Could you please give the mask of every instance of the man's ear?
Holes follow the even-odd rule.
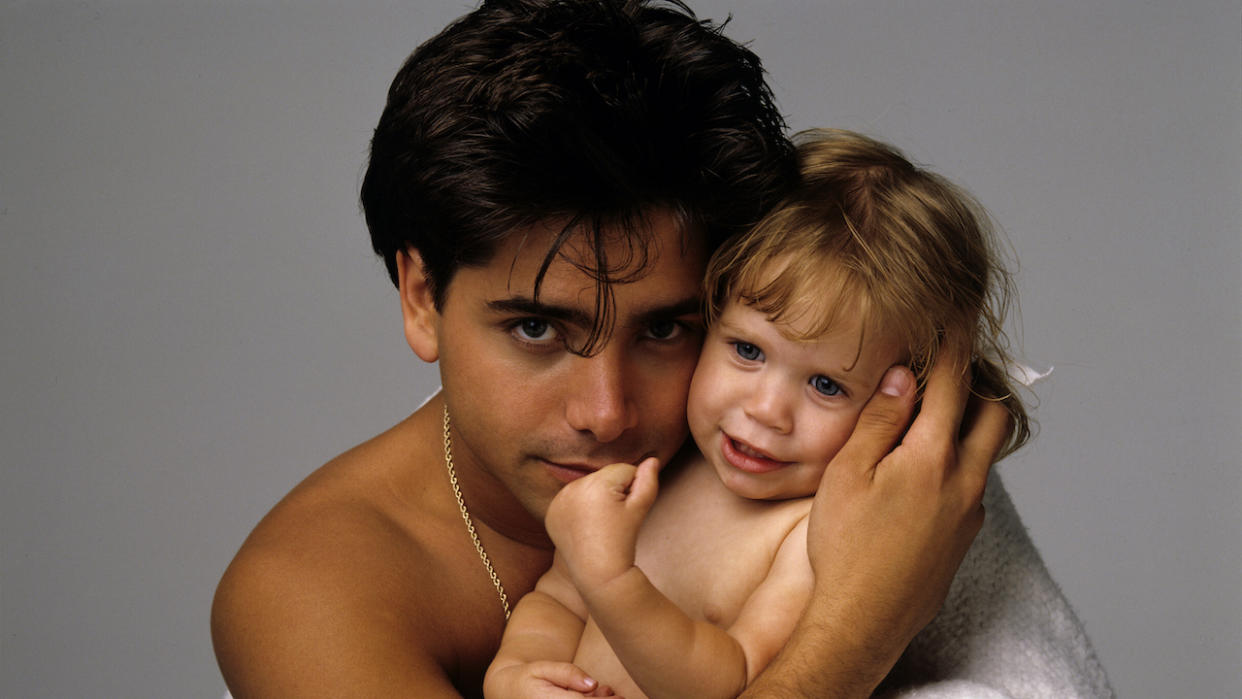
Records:
[[[439,314],[435,307],[430,285],[421,256],[414,248],[397,252],[396,261],[404,329],[407,342],[416,355],[426,362],[435,362],[439,355],[438,346]]]

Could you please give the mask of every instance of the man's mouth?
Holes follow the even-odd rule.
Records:
[[[722,450],[724,457],[729,464],[740,470],[751,473],[767,473],[781,468],[792,463],[778,460],[771,455],[744,442],[735,439],[722,432]]]
[[[546,470],[556,479],[566,484],[584,476],[588,475],[597,469],[588,465],[572,463],[564,463],[541,459]]]
[[[630,463],[637,464],[642,458],[632,460],[618,459],[595,464],[589,463],[562,461],[556,461],[544,458],[538,459],[553,477],[564,483],[568,483],[590,474],[612,463]]]

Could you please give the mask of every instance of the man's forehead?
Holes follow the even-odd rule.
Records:
[[[694,227],[685,225],[675,215],[656,212],[628,226],[610,226],[598,230],[585,226],[567,228],[565,222],[553,221],[535,225],[511,235],[497,250],[488,267],[505,270],[505,285],[509,292],[543,296],[546,282],[555,277],[562,285],[572,286],[575,281],[586,291],[593,291],[601,280],[618,287],[636,283],[653,274],[665,278],[701,274],[706,257],[704,236]]]
[[[630,314],[682,304],[688,299],[699,297],[705,258],[701,236],[669,221],[655,225],[642,236],[623,236],[613,233],[598,238],[589,231],[574,231],[557,248],[557,236],[549,231],[530,231],[500,249],[490,265],[489,302],[503,302],[510,308],[544,306],[581,309],[593,317],[597,308],[597,296],[604,291],[618,304],[617,312]]]
[[[488,305],[495,310],[561,317],[590,324],[599,310],[598,297],[601,293],[608,295],[616,306],[617,320],[626,321],[620,316],[634,316],[655,313],[667,314],[671,310],[685,309],[686,313],[699,311],[703,262],[690,256],[675,255],[665,259],[652,258],[642,269],[626,270],[602,280],[595,270],[560,259],[553,260],[541,278],[537,277],[539,270],[528,265],[509,264],[503,278],[491,277],[485,293]]]

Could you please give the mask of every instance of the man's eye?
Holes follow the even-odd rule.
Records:
[[[678,322],[671,320],[653,321],[648,328],[647,333],[649,337],[659,340],[668,340],[673,339],[684,332],[683,326]]]
[[[748,361],[757,361],[763,359],[763,352],[756,346],[750,343],[739,341],[733,343],[736,352],[739,357]]]
[[[536,318],[529,318],[518,321],[511,330],[518,339],[528,342],[546,342],[556,338],[556,332],[547,321]]]
[[[821,375],[816,375],[810,379],[811,386],[819,393],[828,397],[839,395],[842,391],[841,386],[828,377]]]

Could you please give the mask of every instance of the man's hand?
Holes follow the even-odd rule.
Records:
[[[639,528],[656,497],[658,461],[653,457],[644,460],[636,467],[629,464],[612,464],[565,486],[550,504],[545,521],[549,535],[564,559],[571,578],[580,590],[594,589],[624,573],[634,565],[636,542]]]
[[[914,407],[913,375],[903,367],[890,368],[875,396],[868,402],[849,441],[828,466],[816,496],[808,529],[808,552],[816,577],[816,595],[808,609],[816,621],[845,636],[846,644],[866,666],[853,669],[879,682],[919,630],[932,620],[945,600],[950,583],[983,521],[982,495],[993,460],[1007,437],[1010,419],[999,402],[970,401],[965,355],[945,347],[930,375],[920,414],[902,437]]]
[[[610,697],[615,696],[610,687],[600,685],[585,672],[571,663],[551,661],[538,661],[507,666],[502,669],[489,670],[484,686],[486,699],[526,699],[593,697]]]

